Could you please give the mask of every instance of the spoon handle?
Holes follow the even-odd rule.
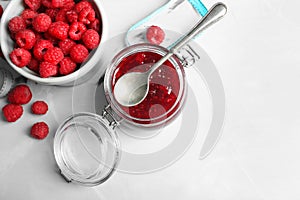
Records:
[[[178,40],[178,43],[169,50],[173,53],[175,53],[192,39],[198,34],[221,19],[226,13],[227,12],[227,8],[225,4],[221,3],[216,3],[200,21],[192,28],[190,32],[182,38]]]
[[[221,19],[226,13],[227,11],[225,4],[221,3],[216,3],[207,13],[187,34],[184,37],[180,38],[164,57],[163,57],[151,67],[147,74],[149,76],[160,66],[166,61],[175,53],[180,49],[198,34]]]

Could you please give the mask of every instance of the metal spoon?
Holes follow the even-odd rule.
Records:
[[[118,103],[122,105],[127,107],[134,106],[142,102],[146,97],[148,93],[149,89],[149,79],[152,73],[166,61],[175,53],[186,44],[193,38],[198,34],[213,24],[218,21],[226,14],[227,10],[226,6],[222,3],[216,3],[208,12],[188,33],[188,34],[178,40],[165,56],[164,56],[157,62],[146,72],[134,72],[128,73],[124,75],[119,79],[115,85],[114,91],[114,95]]]

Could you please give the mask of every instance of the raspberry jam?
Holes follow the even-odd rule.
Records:
[[[149,91],[145,99],[139,104],[135,106],[130,107],[126,107],[119,105],[120,108],[132,117],[133,121],[138,123],[145,124],[157,123],[173,115],[177,111],[179,104],[182,95],[180,95],[181,89],[181,83],[180,78],[178,74],[178,70],[171,61],[167,61],[161,66],[151,75],[150,80]],[[114,87],[119,78],[125,74],[131,72],[143,72],[148,71],[151,66],[151,64],[156,62],[163,56],[155,52],[140,51],[123,58],[116,67],[113,72],[111,81],[112,91],[114,90]]]

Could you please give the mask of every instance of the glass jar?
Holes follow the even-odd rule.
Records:
[[[117,115],[126,120],[127,122],[137,126],[146,127],[152,127],[167,123],[171,119],[178,113],[182,106],[185,98],[186,90],[185,75],[182,62],[174,55],[151,75],[149,84],[150,85],[148,94],[144,100],[136,106],[128,107],[123,106],[118,103],[114,96],[114,86],[120,77],[129,72],[143,72],[148,71],[152,64],[156,62],[168,52],[168,50],[160,46],[148,44],[138,44],[126,48],[116,55],[112,61],[105,74],[104,85],[105,92],[108,102]]]
[[[131,71],[144,71],[149,69],[143,64],[150,64],[157,61],[169,51],[165,48],[160,46],[145,43],[133,45],[122,50],[112,59],[106,71],[104,78],[104,92],[108,104],[103,110],[101,115],[90,113],[78,113],[70,117],[61,124],[56,133],[54,141],[54,154],[61,173],[67,181],[76,183],[87,186],[98,185],[108,179],[114,171],[120,159],[120,148],[118,138],[115,132],[115,128],[122,124],[122,128],[131,127],[135,127],[141,130],[157,129],[169,123],[178,116],[185,102],[187,91],[184,67],[189,66],[190,61],[194,61],[200,57],[195,55],[187,57],[189,46],[183,49],[179,55],[174,55],[153,73],[150,79],[150,89],[148,95],[144,101],[137,105],[132,107],[122,107],[116,100],[113,93],[114,85],[120,76]]]

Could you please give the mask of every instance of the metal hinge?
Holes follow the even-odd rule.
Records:
[[[103,109],[102,113],[102,117],[106,119],[107,119],[107,122],[108,120],[110,126],[114,129],[115,127],[119,125],[120,118],[119,118],[113,110],[110,105],[108,105]]]
[[[177,57],[181,60],[184,67],[189,67],[193,65],[200,59],[200,55],[198,54],[197,53],[190,45],[186,45],[186,46],[181,48],[176,54]]]

